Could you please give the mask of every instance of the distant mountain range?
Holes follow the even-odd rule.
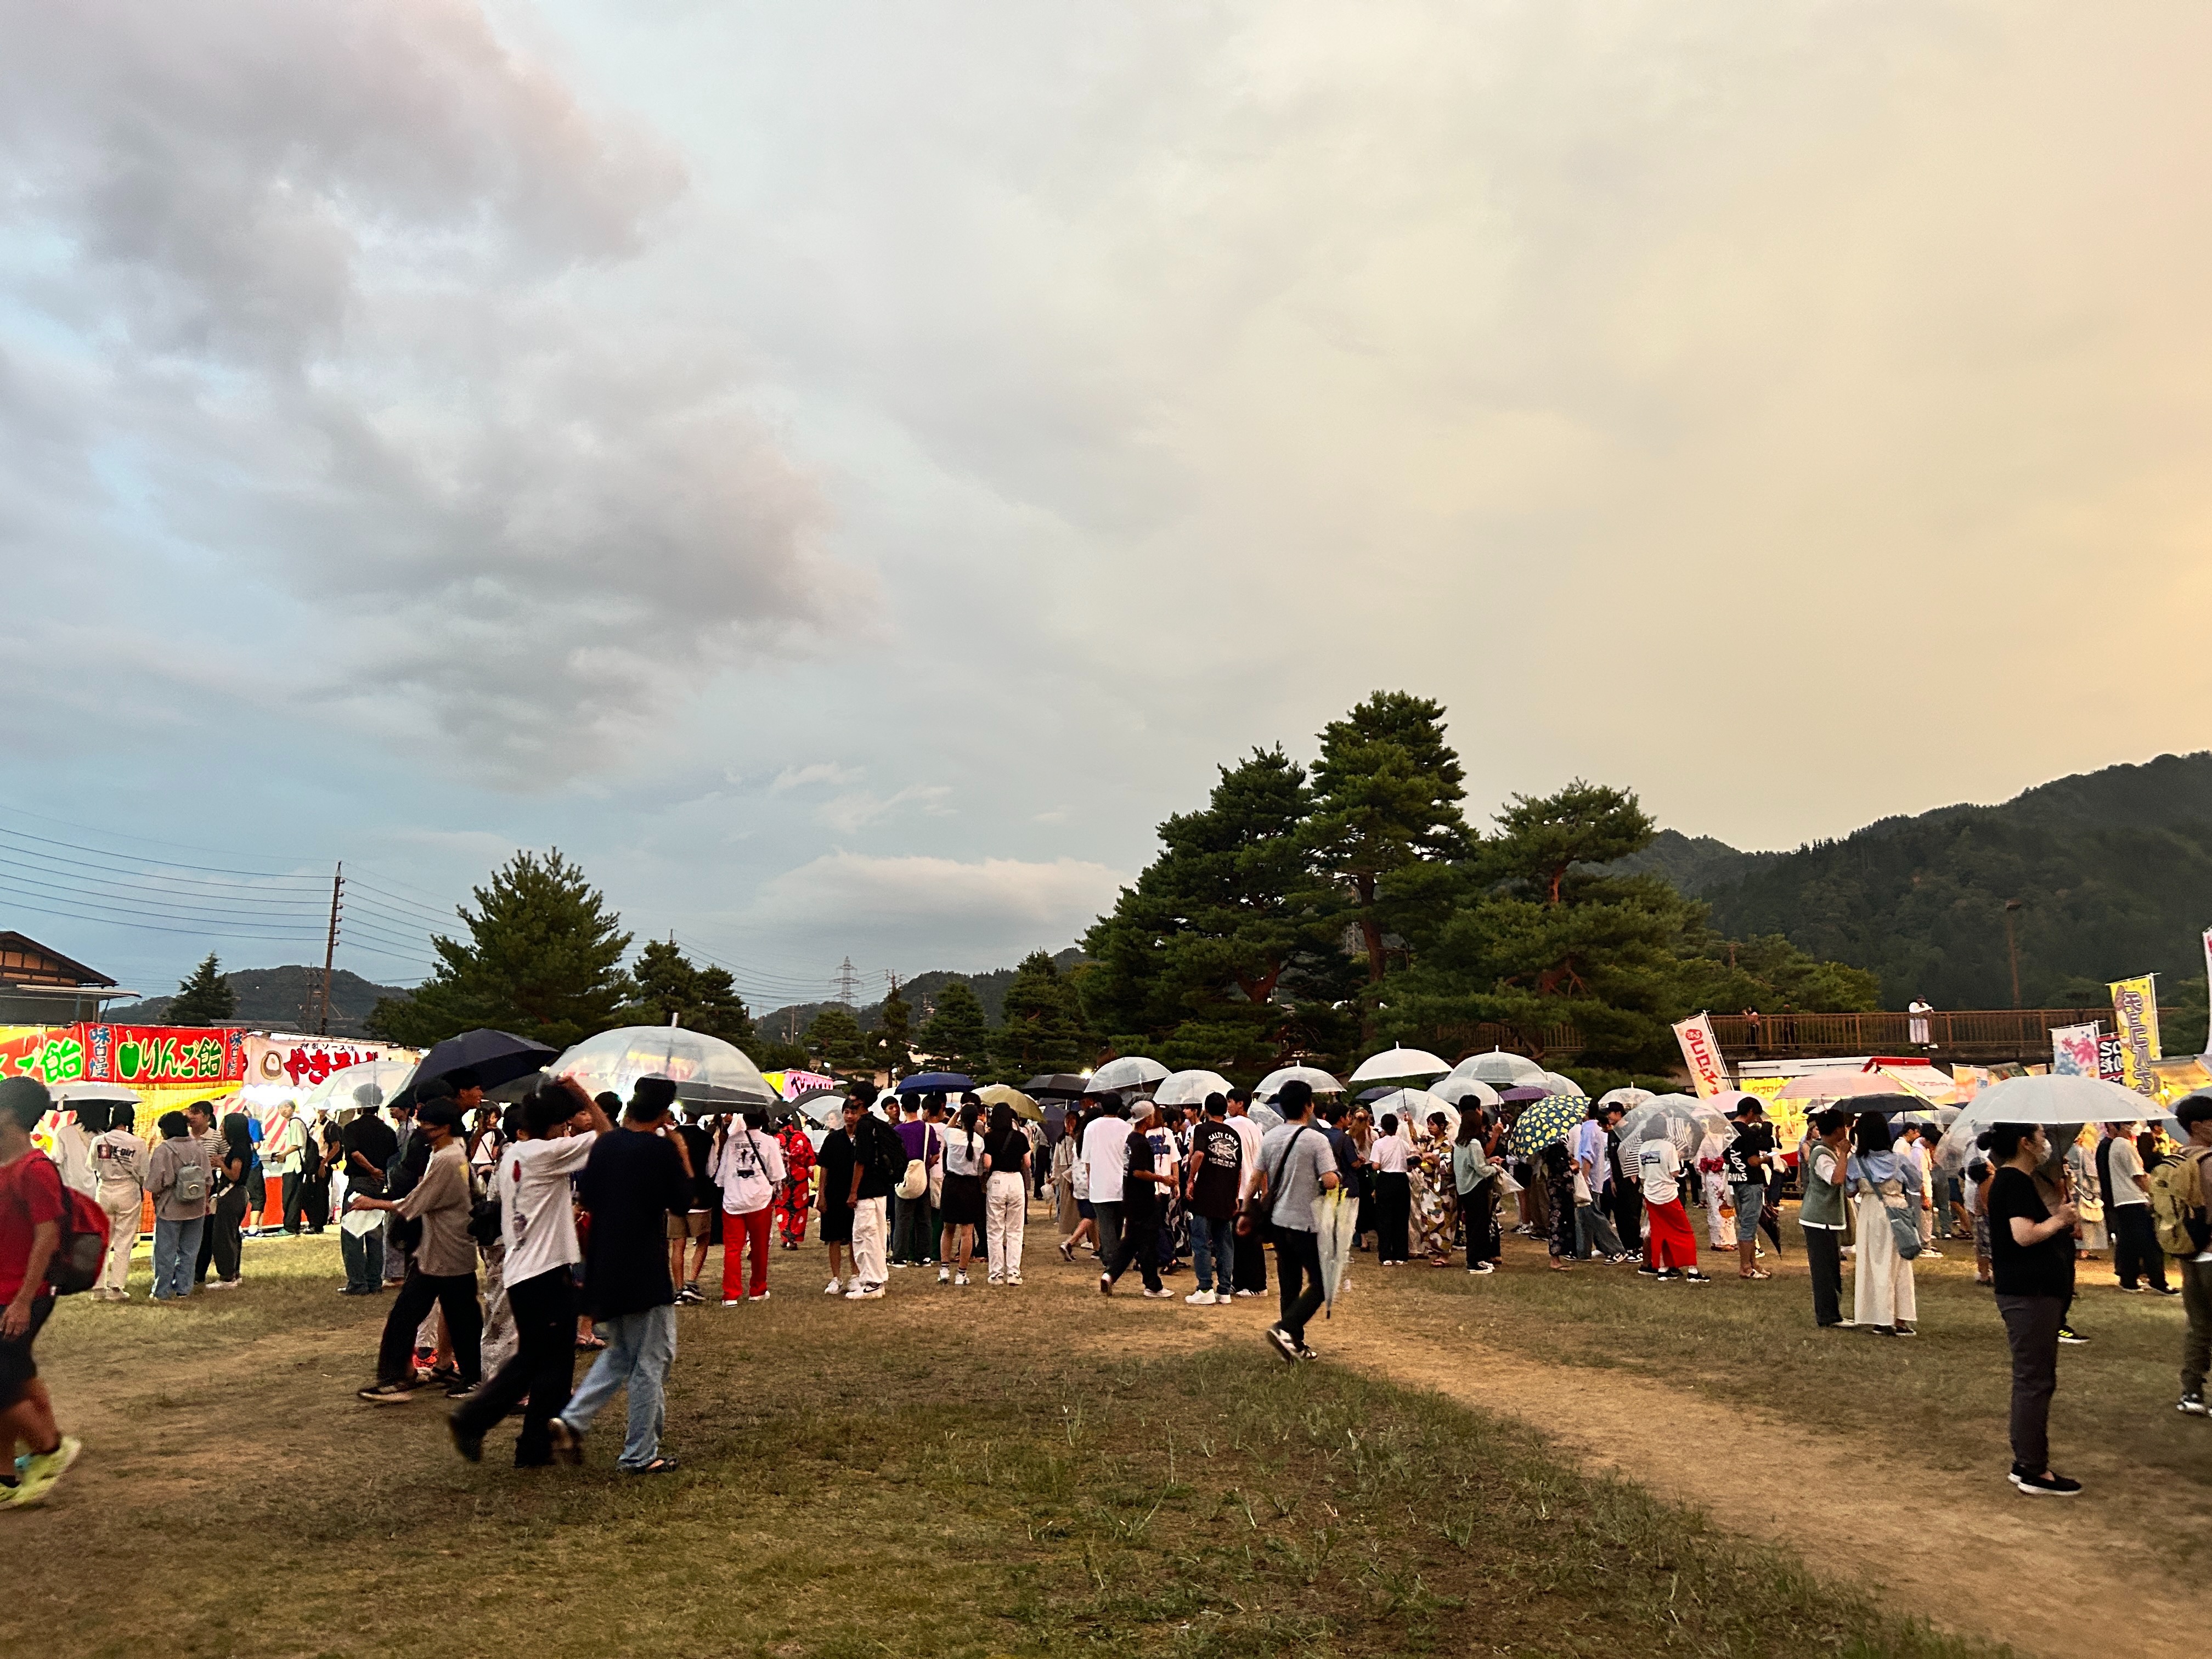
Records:
[[[1613,867],[1657,873],[1712,907],[1714,925],[1734,938],[1780,933],[1805,951],[1877,972],[1886,1005],[1899,1008],[1917,994],[1943,1008],[2009,1007],[2014,1000],[2005,921],[2011,900],[2022,1006],[2093,1006],[2106,1000],[2106,981],[2155,970],[2163,1007],[2203,1011],[2205,991],[2200,930],[2212,923],[2212,750],[2060,778],[1995,806],[1957,805],[1875,822],[1840,840],[1817,842],[1788,853],[1741,852],[1716,840],[1664,830],[1652,846]]]
[[[994,1025],[1002,1022],[1006,994],[1018,970],[1009,967],[974,974],[960,974],[949,970],[930,970],[902,982],[901,995],[911,1006],[913,1028],[917,1031],[927,1018],[933,998],[950,979],[965,978],[981,1004],[988,1019]],[[787,1005],[756,1017],[756,1026],[763,1035],[787,1041],[798,1039],[821,1012],[835,1005],[826,1002]],[[1086,959],[1080,947],[1072,945],[1054,956],[1054,963],[1063,973]],[[873,1030],[879,1021],[880,1000],[854,1011],[862,1030]]]
[[[301,1031],[314,1030],[322,971],[319,967],[287,966],[229,972],[221,976],[232,989],[239,1005],[232,1020],[238,1024]],[[404,991],[377,985],[347,970],[338,969],[332,974],[329,1034],[353,1037],[367,1036],[362,1024],[380,997],[404,995]],[[111,1007],[103,1017],[115,1024],[166,1024],[171,995]]]

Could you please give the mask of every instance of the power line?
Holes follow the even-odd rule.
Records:
[[[145,874],[147,866],[191,871],[198,873],[261,877],[261,882],[243,884],[210,883],[207,885],[262,886],[268,881],[313,882],[319,879],[287,872],[243,870],[195,865],[176,861],[132,856],[95,847],[87,847],[0,827],[0,836],[14,840],[27,841],[114,860],[114,866],[86,865],[82,867],[97,870],[110,868]],[[64,864],[78,862],[46,854],[47,858]]]

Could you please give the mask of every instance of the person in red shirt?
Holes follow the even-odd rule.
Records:
[[[11,1487],[0,1491],[0,1501],[14,1508],[41,1504],[81,1449],[77,1441],[59,1434],[48,1391],[38,1375],[32,1348],[52,1308],[53,1297],[46,1285],[47,1265],[60,1243],[65,1200],[58,1167],[30,1140],[31,1131],[52,1107],[47,1090],[33,1079],[20,1076],[0,1079],[0,1466],[14,1463],[18,1446],[29,1453]]]

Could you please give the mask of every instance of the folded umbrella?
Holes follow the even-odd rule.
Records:
[[[1341,1187],[1323,1194],[1316,1202],[1314,1217],[1323,1282],[1325,1318],[1333,1317],[1333,1310],[1346,1273],[1357,1237],[1358,1204]]]

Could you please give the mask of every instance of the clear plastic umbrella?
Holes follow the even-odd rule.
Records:
[[[1547,1072],[1537,1086],[1542,1086],[1551,1094],[1559,1096],[1573,1095],[1587,1098],[1586,1091],[1581,1085],[1562,1074]]]
[[[1470,1098],[1486,1111],[1496,1112],[1502,1103],[1497,1089],[1476,1079],[1454,1076],[1441,1079],[1431,1086],[1428,1092],[1455,1108],[1463,1108]]]
[[[405,1085],[416,1069],[414,1062],[386,1060],[367,1062],[334,1072],[299,1096],[296,1109],[304,1115],[347,1111],[359,1106],[378,1108]]]
[[[2092,1122],[2122,1122],[2162,1120],[2168,1114],[2157,1102],[2113,1083],[2082,1075],[2051,1074],[2007,1079],[1983,1090],[1960,1111],[1941,1139],[1935,1155],[1938,1169],[1954,1173],[1971,1161],[1978,1135],[1996,1123],[2035,1123],[2077,1127]],[[2063,1138],[2053,1135],[2054,1145]]]
[[[1254,1103],[1249,1107],[1247,1115],[1251,1121],[1261,1127],[1263,1133],[1279,1126],[1284,1121],[1280,1114],[1272,1107],[1264,1103]]]
[[[1316,1067],[1297,1066],[1278,1069],[1261,1079],[1254,1091],[1254,1100],[1262,1102],[1273,1099],[1285,1084],[1294,1079],[1303,1081],[1317,1094],[1343,1092],[1345,1085],[1332,1075]]]
[[[1386,1113],[1395,1114],[1408,1140],[1425,1139],[1428,1133],[1428,1120],[1432,1114],[1441,1114],[1446,1120],[1448,1137],[1456,1137],[1461,1115],[1454,1105],[1431,1091],[1415,1089],[1398,1089],[1368,1103],[1374,1119],[1377,1125]]]
[[[1097,1094],[1140,1088],[1169,1077],[1169,1068],[1147,1056],[1133,1055],[1120,1057],[1098,1068],[1090,1078],[1085,1092]]]
[[[1727,1118],[1711,1103],[1688,1096],[1675,1094],[1656,1097],[1629,1110],[1617,1127],[1624,1164],[1634,1161],[1636,1147],[1647,1141],[1662,1139],[1670,1140],[1686,1162],[1709,1134],[1725,1134]]]
[[[1446,1074],[1452,1070],[1450,1063],[1427,1051],[1400,1046],[1378,1053],[1364,1060],[1350,1076],[1352,1082],[1371,1082],[1418,1077],[1433,1077]]]
[[[1597,1104],[1601,1109],[1618,1104],[1625,1113],[1659,1097],[1651,1091],[1631,1086],[1610,1090],[1600,1097]]]
[[[732,1044],[701,1032],[672,1025],[620,1027],[588,1038],[568,1050],[547,1069],[554,1078],[571,1077],[589,1093],[611,1091],[627,1099],[637,1079],[650,1076],[664,1076],[675,1082],[679,1100],[721,1106],[771,1106],[779,1099],[751,1059]]]
[[[1497,1088],[1520,1086],[1546,1086],[1547,1073],[1540,1065],[1523,1055],[1497,1050],[1468,1057],[1450,1070],[1453,1076],[1473,1079]]]
[[[1213,1093],[1226,1095],[1233,1085],[1218,1073],[1200,1069],[1175,1072],[1164,1079],[1154,1091],[1154,1100],[1162,1106],[1192,1106],[1202,1104],[1207,1095]]]
[[[1325,1317],[1331,1317],[1355,1244],[1358,1204],[1340,1188],[1323,1194],[1316,1202],[1314,1217],[1323,1280]]]

